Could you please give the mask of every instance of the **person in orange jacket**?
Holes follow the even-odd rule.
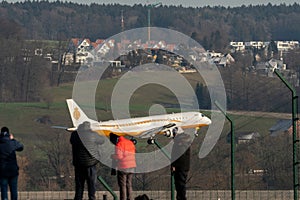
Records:
[[[112,155],[112,160],[113,158],[116,162],[117,170],[117,178],[119,187],[120,195],[120,200],[132,200],[132,179],[134,171],[136,167],[136,163],[135,154],[136,150],[133,141],[129,140],[122,136],[118,136],[113,133],[110,133],[110,141],[116,146],[115,149],[115,154]]]

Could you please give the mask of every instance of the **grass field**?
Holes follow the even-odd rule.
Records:
[[[71,126],[71,122],[65,101],[68,98],[72,98],[73,83],[65,84],[58,87],[49,88],[46,92],[50,98],[49,102],[33,103],[0,103],[0,126],[8,126],[17,137],[21,137],[27,140],[39,133],[51,134],[54,130],[49,126],[54,125]],[[172,92],[161,86],[151,84],[153,85],[146,85],[136,90],[132,96],[131,96],[129,108],[132,117],[145,116],[149,114],[149,110],[153,104],[172,105],[177,105],[178,102]],[[276,121],[279,115],[255,112],[250,115],[245,112],[239,114],[239,112],[230,113],[233,117],[237,131],[257,131],[264,135],[268,134],[268,130]],[[102,121],[111,119],[112,117],[110,106],[112,91],[118,79],[106,79],[99,82],[96,95],[96,109],[98,120]],[[187,75],[187,77],[193,87],[194,87],[201,78],[199,75]],[[36,121],[41,118],[48,118],[53,124],[43,124]],[[174,112],[179,111],[177,107],[165,109],[168,112]],[[223,131],[228,132],[227,121]],[[210,111],[205,111],[204,114],[210,115]]]

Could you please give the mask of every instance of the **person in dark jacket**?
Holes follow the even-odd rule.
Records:
[[[8,185],[10,189],[11,199],[12,200],[17,200],[18,198],[18,182],[19,168],[17,162],[16,155],[15,151],[22,151],[24,147],[21,143],[14,139],[13,135],[9,133],[9,129],[7,127],[3,127],[1,128],[0,137],[0,173],[1,195],[1,199],[4,200],[8,200]]]
[[[181,134],[177,134],[174,138],[174,143],[171,154],[171,159],[173,162],[171,165],[171,170],[174,176],[176,193],[176,199],[179,200],[186,200],[186,185],[188,173],[190,168],[191,147],[191,136],[185,133],[179,133]]]
[[[105,138],[94,132],[90,129],[90,122],[85,122],[79,126],[77,131],[72,132],[70,142],[72,145],[73,163],[75,171],[75,195],[74,200],[82,200],[84,191],[84,186],[86,180],[88,189],[88,200],[95,200],[96,186],[97,175],[96,166],[99,162],[100,157],[99,146],[105,142]]]

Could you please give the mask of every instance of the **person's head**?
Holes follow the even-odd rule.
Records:
[[[117,144],[119,137],[119,136],[113,133],[110,133],[109,137],[111,144],[112,142],[115,146]]]
[[[148,196],[145,194],[141,195],[140,195],[134,198],[136,199],[133,200],[150,200]]]
[[[3,127],[1,128],[0,137],[9,137],[10,136],[9,131],[10,130],[6,127]]]
[[[90,124],[91,126],[90,122],[86,121],[84,122],[78,126],[78,129],[79,133],[82,132],[86,131],[90,131],[91,129]]]
[[[78,134],[77,130],[76,130],[71,133],[73,134]]]
[[[180,145],[190,145],[192,141],[192,139],[190,135],[185,133],[180,133],[182,134],[177,134],[174,138],[174,143],[176,143]]]

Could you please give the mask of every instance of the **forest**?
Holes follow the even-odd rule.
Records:
[[[283,4],[279,5],[265,5],[234,7],[210,7],[188,8],[172,6],[161,6],[151,9],[151,26],[167,28],[179,31],[193,38],[201,44],[206,49],[213,49],[217,51],[226,48],[230,41],[244,41],[259,40],[263,41],[280,40],[300,40],[300,27],[296,25],[300,23],[300,4],[288,5]],[[147,17],[148,9],[146,5],[139,4],[132,6],[128,6],[116,4],[97,4],[93,3],[89,5],[58,1],[54,2],[44,1],[29,1],[14,3],[9,3],[3,0],[0,4],[0,15],[1,21],[5,20],[12,21],[21,29],[23,38],[28,40],[67,40],[71,38],[88,38],[94,41],[97,39],[105,39],[122,31],[121,24],[121,12],[124,16],[124,30],[148,26],[148,21]]]

